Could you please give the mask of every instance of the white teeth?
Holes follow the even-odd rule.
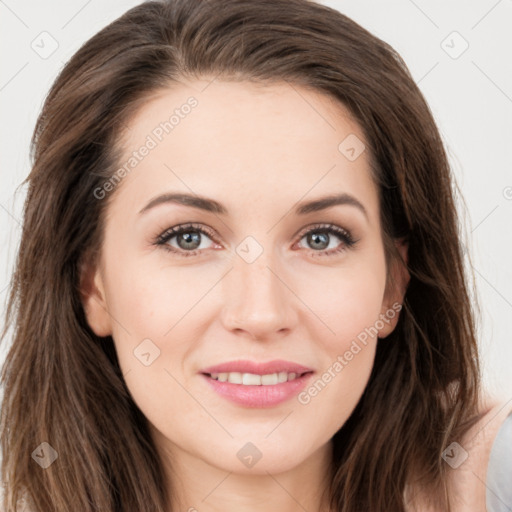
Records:
[[[273,373],[275,374],[270,374],[262,375],[261,378],[261,384],[264,385],[275,385],[278,383],[278,379],[277,374]]]
[[[232,372],[224,372],[222,373],[213,373],[210,375],[212,379],[218,380],[222,382],[229,382],[234,384],[253,385],[274,385],[295,379],[301,376],[301,374],[283,372],[261,375],[248,373]]]
[[[229,373],[228,374],[228,382],[236,384],[242,384],[243,382],[243,377],[241,373],[237,372],[231,372]]]
[[[242,383],[245,385],[261,385],[262,383],[262,376],[248,373],[244,373],[242,377]]]

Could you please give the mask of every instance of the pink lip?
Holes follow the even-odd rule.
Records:
[[[299,374],[313,371],[312,369],[289,361],[281,360],[275,360],[265,363],[259,363],[247,360],[236,360],[209,367],[200,371],[200,373],[207,374],[232,372],[249,373],[262,375],[283,372]]]
[[[218,394],[239,405],[250,407],[269,407],[277,405],[289,399],[300,392],[304,388],[314,372],[310,368],[294,363],[281,360],[277,360],[266,363],[258,363],[238,360],[206,368],[200,372],[205,380]],[[209,374],[214,373],[224,373],[227,372],[253,373],[262,375],[282,372],[304,374],[294,380],[272,385],[256,385],[250,386],[225,382],[221,382],[211,378]]]

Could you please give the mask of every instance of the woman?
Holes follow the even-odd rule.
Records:
[[[487,398],[481,388],[477,347],[446,155],[431,113],[401,58],[387,45],[338,12],[305,0],[241,0],[196,2],[172,0],[144,2],[92,37],[66,65],[49,93],[33,135],[33,156],[21,243],[8,314],[16,330],[3,372],[5,395],[2,413],[3,480],[6,484],[4,509],[11,512],[19,499],[34,511],[320,510],[341,511],[484,510],[486,472],[492,443],[512,406]]]

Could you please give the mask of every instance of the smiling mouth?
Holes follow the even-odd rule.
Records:
[[[311,371],[301,372],[303,373],[283,372],[260,375],[258,374],[235,372],[210,373],[204,373],[204,374],[214,380],[221,382],[227,382],[233,384],[239,384],[247,386],[273,386],[287,382],[296,380],[307,374],[314,373]]]

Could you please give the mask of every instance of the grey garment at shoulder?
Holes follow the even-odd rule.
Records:
[[[500,428],[492,446],[490,456],[487,472],[486,485],[486,504],[487,512],[508,512],[512,511],[512,412],[506,418]]]

